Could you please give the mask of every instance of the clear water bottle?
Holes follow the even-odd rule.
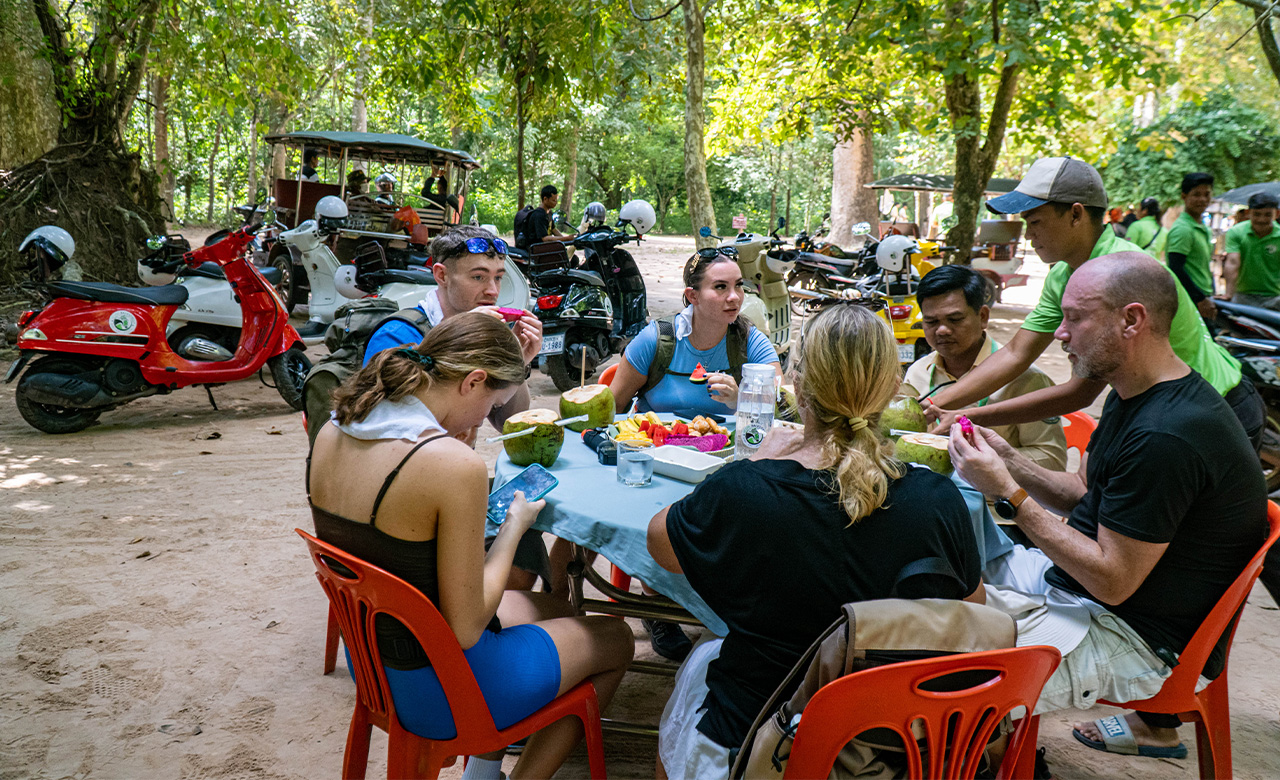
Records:
[[[745,460],[756,452],[773,423],[776,397],[776,372],[771,364],[745,364],[742,369],[742,382],[739,387],[736,416],[735,447],[735,460]]]

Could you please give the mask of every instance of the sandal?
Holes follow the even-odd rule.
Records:
[[[1093,721],[1095,725],[1103,736],[1103,741],[1097,741],[1084,736],[1079,730],[1073,729],[1072,734],[1076,740],[1092,749],[1116,754],[1158,758],[1184,759],[1189,754],[1185,744],[1169,747],[1146,746],[1138,745],[1130,727],[1123,716],[1111,716]]]

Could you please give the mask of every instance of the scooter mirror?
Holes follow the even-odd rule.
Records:
[[[162,249],[166,246],[167,240],[165,236],[151,236],[146,241],[147,248],[152,251],[157,251]]]
[[[866,222],[860,222],[852,226],[851,231],[855,235],[865,235],[871,232],[870,224]]]
[[[711,231],[708,226],[704,226],[699,229],[699,235],[702,237],[711,237]]]
[[[786,218],[780,215],[778,218],[776,230],[782,230],[786,225]]]

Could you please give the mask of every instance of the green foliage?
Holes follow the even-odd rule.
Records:
[[[1207,95],[1202,101],[1188,100],[1148,127],[1135,127],[1131,122],[1126,124],[1120,146],[1107,160],[1102,172],[1111,201],[1136,203],[1145,197],[1156,197],[1162,204],[1177,203],[1181,179],[1187,172],[1204,171],[1215,175],[1215,192],[1223,192],[1238,186],[1280,178],[1280,132],[1273,117],[1245,104],[1229,89],[1219,89]]]

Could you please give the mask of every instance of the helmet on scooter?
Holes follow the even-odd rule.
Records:
[[[336,196],[326,196],[318,201],[316,205],[315,218],[324,232],[335,232],[342,227],[348,215],[348,209],[345,203]]]
[[[876,264],[885,271],[892,273],[902,273],[910,268],[910,255],[922,253],[918,243],[915,239],[897,234],[887,237],[879,243],[876,249]]]
[[[606,218],[607,212],[606,208],[602,202],[590,202],[587,206],[584,212],[584,219],[589,223],[603,223]]]
[[[336,289],[342,296],[351,299],[358,299],[363,298],[368,294],[357,286],[357,269],[355,265],[347,265],[343,264],[334,273],[334,281]]]
[[[43,264],[46,273],[53,273],[71,260],[75,250],[75,241],[67,231],[57,226],[47,225],[35,229],[24,238],[19,248],[19,253],[23,254],[29,249],[38,255],[31,264],[32,268]]]
[[[635,227],[636,231],[641,234],[647,233],[656,224],[656,215],[652,206],[647,202],[641,199],[637,199],[624,204],[619,212],[619,222],[629,224]]]
[[[159,256],[154,255],[137,261],[137,272],[141,281],[150,286],[160,286],[174,284],[179,264]]]

